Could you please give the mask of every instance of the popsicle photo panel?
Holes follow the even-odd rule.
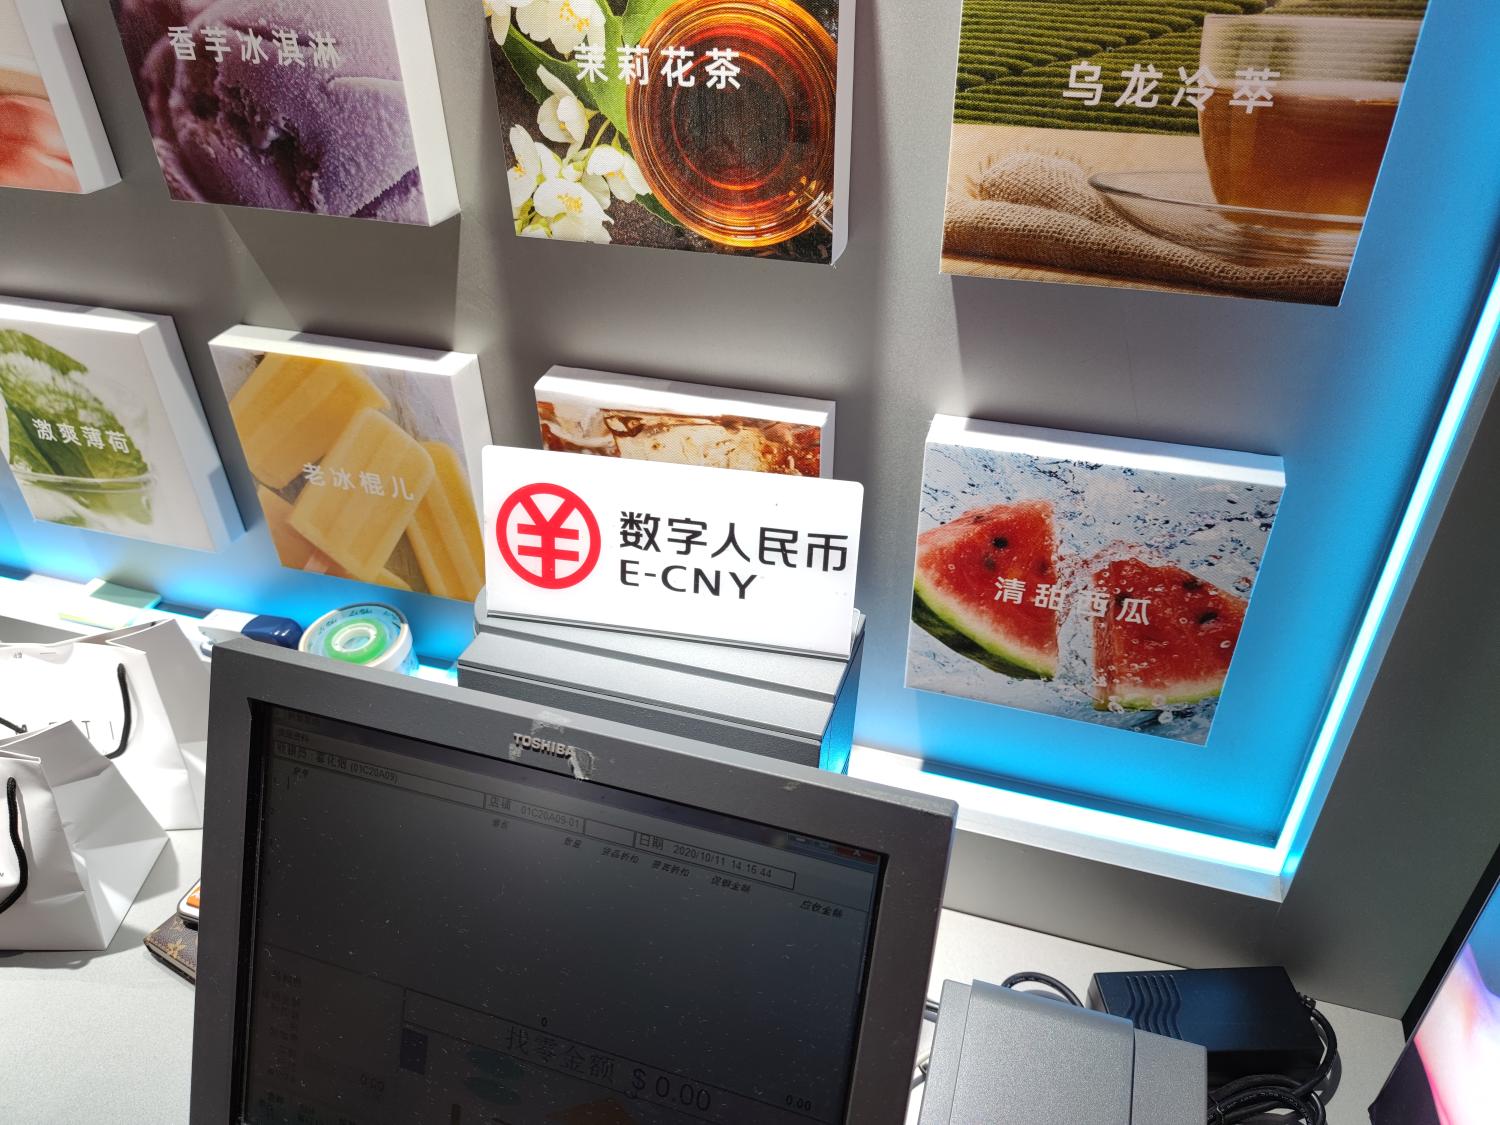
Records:
[[[476,355],[398,348],[242,326],[218,336],[210,346],[276,554],[283,567],[471,602],[483,585],[484,563],[475,490],[480,452],[491,439]]]

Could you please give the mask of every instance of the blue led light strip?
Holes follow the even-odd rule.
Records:
[[[959,779],[924,770],[919,759],[859,747],[850,771],[855,775],[953,798],[961,805],[961,828],[1272,900],[1283,898],[1365,699],[1500,370],[1500,360],[1490,363],[1500,329],[1500,280],[1495,279],[1386,558],[1317,734],[1276,845],[1257,845]]]
[[[1318,733],[1311,754],[1275,849],[1283,882],[1290,882],[1316,817],[1308,815],[1320,804],[1331,782],[1332,767],[1341,758],[1433,535],[1497,376],[1490,361],[1500,329],[1500,280],[1497,276],[1486,301],[1430,447]]]

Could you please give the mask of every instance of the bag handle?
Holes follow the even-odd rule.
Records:
[[[133,716],[131,698],[125,665],[122,663],[117,666],[117,679],[121,693],[123,714],[122,726],[119,744],[113,752],[103,755],[108,759],[113,760],[121,756],[127,748],[132,730]]]
[[[103,756],[112,760],[121,756],[127,749],[133,726],[133,709],[126,668],[123,662],[117,666],[117,680],[121,695],[123,716],[120,738],[116,750]],[[19,735],[28,733],[27,725],[14,723],[0,716],[0,725]]]
[[[6,912],[26,892],[29,882],[29,866],[20,835],[20,797],[18,783],[15,778],[7,778],[6,789],[6,798],[8,809],[9,836],[17,858],[19,881],[13,891],[0,902],[0,914]]]

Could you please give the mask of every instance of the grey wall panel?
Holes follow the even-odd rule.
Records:
[[[477,0],[429,3],[464,214],[435,231],[175,204],[163,187],[105,0],[66,2],[126,182],[88,200],[15,192],[0,193],[0,293],[169,313],[176,319],[242,507],[253,514],[254,489],[236,445],[205,341],[237,322],[481,353],[496,438],[513,444],[535,441],[530,383],[554,362],[836,398],[841,413],[837,474],[865,482],[867,530],[858,604],[871,614],[863,697],[895,714],[922,717],[923,702],[901,690],[921,441],[934,411],[1277,453],[1293,435],[1339,435],[1317,381],[1379,361],[1394,341],[1417,363],[1452,370],[1494,241],[1496,214],[1423,208],[1427,187],[1464,199],[1463,135],[1400,129],[1391,154],[1399,166],[1376,197],[1377,239],[1364,248],[1340,310],[939,276],[938,245],[959,3],[860,0],[850,247],[836,270],[637,249],[552,245],[513,238],[485,42],[475,32]],[[1399,1012],[1494,843],[1498,760],[1492,749],[1496,650],[1485,641],[1500,619],[1493,583],[1495,425],[1484,432],[1291,900],[1281,909],[1011,846],[962,847],[954,871],[956,906],[1180,962],[1201,964],[1284,955],[1305,987],[1380,1011]],[[265,528],[214,559],[78,535],[58,567],[191,591],[234,582],[252,602],[290,596],[290,579],[267,567]],[[1433,25],[1452,49],[1488,0],[1433,0]],[[468,631],[469,608],[423,602],[423,628]],[[1484,107],[1414,90],[1429,117],[1477,115]],[[1437,270],[1426,251],[1440,244],[1463,268]],[[0,511],[17,520],[19,498],[0,481]],[[297,576],[313,584],[337,605],[339,583]]]

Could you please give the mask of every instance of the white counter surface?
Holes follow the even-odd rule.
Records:
[[[187,1122],[194,988],[156,961],[142,944],[144,935],[172,914],[182,893],[199,874],[201,832],[175,832],[109,949],[98,953],[0,953],[0,1058],[6,1066],[0,1085],[0,1122],[30,1125],[176,1125]],[[1082,995],[1093,972],[1171,967],[1149,961],[952,912],[944,912],[929,992],[935,998],[944,978],[1000,980],[1021,969],[1055,975]],[[1367,1108],[1399,1053],[1403,1037],[1397,1020],[1329,1005],[1323,1007],[1341,1039],[1342,1083],[1330,1107],[1330,1125],[1368,1125]],[[920,1104],[920,1086],[907,1114],[915,1123]]]

